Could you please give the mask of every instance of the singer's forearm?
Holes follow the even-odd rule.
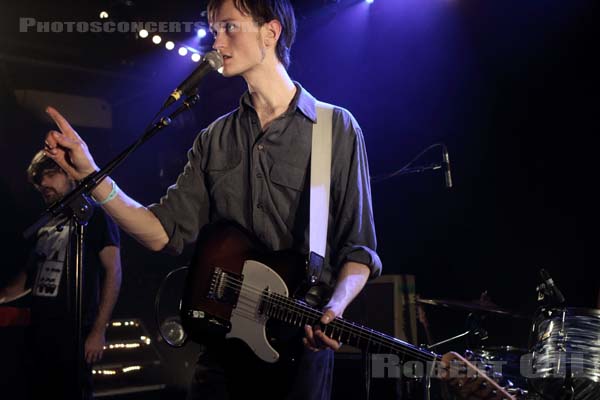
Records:
[[[368,266],[355,262],[348,261],[344,264],[339,274],[336,286],[330,300],[325,308],[332,308],[337,316],[342,316],[343,313],[352,300],[358,295],[365,285],[370,275],[370,270]]]
[[[115,197],[102,205],[103,209],[109,214],[122,229],[133,237],[143,245],[151,250],[158,251],[162,250],[168,243],[169,239],[162,225],[156,216],[145,207],[130,197],[118,187]],[[113,189],[111,177],[106,177],[92,192],[93,197],[101,202],[109,197]]]
[[[115,305],[117,301],[121,285],[122,276],[120,254],[119,248],[115,246],[106,246],[100,251],[99,256],[104,269],[104,277],[102,281],[98,311],[92,330],[99,334],[105,335],[106,327],[111,317]]]

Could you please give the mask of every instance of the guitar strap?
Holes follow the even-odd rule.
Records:
[[[329,216],[329,205],[331,174],[333,105],[317,101],[316,105],[317,115],[317,122],[313,125],[311,154],[310,199],[309,240],[308,275],[310,284],[315,285],[321,280],[326,251]]]

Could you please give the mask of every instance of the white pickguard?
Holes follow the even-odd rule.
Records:
[[[238,338],[244,341],[254,352],[258,357],[267,362],[273,363],[279,359],[279,354],[270,344],[267,339],[265,325],[268,318],[259,313],[260,297],[264,289],[268,288],[272,292],[287,296],[289,295],[287,287],[284,281],[277,273],[267,266],[257,261],[248,260],[244,262],[243,273],[243,281],[237,305],[233,310],[230,320],[231,330],[225,337],[230,338]]]

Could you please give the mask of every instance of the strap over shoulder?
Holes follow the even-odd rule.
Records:
[[[319,281],[322,272],[326,250],[329,215],[329,204],[331,177],[331,171],[333,123],[333,105],[317,101],[316,105],[317,113],[317,121],[313,126],[311,156],[310,195],[309,247],[310,251],[307,262],[310,283],[315,284]]]

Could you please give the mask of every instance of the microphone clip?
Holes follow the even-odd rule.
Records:
[[[542,283],[536,286],[537,297],[537,301],[551,306],[563,304],[565,300],[564,296],[555,284],[553,280],[548,273],[548,272],[541,268],[540,273]]]

